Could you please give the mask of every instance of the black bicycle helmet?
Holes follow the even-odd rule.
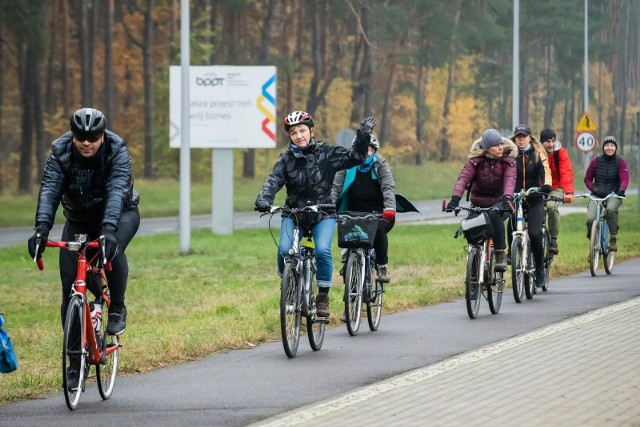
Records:
[[[314,122],[310,114],[306,112],[302,111],[294,111],[287,115],[284,121],[284,129],[288,132],[290,128],[297,125],[304,124],[311,128],[314,127]]]
[[[75,134],[91,134],[95,135],[104,133],[106,126],[106,119],[100,111],[93,108],[80,108],[72,116],[70,120],[70,129]]]

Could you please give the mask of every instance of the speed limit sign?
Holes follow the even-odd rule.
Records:
[[[595,149],[598,141],[595,132],[589,131],[582,131],[577,134],[575,141],[575,144],[577,148],[583,152],[589,152]]]

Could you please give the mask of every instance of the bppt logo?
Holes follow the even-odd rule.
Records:
[[[222,86],[225,79],[221,77],[219,77],[214,73],[208,73],[200,77],[196,77],[195,79],[197,86],[209,87]]]

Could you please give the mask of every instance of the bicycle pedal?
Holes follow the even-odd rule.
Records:
[[[329,324],[329,317],[324,317],[316,316],[314,322],[317,323]]]

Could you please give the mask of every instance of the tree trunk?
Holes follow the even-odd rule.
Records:
[[[109,119],[109,125],[110,129],[117,129],[117,126],[114,125],[117,119],[114,104],[114,96],[116,89],[114,84],[113,65],[113,43],[112,39],[114,22],[114,0],[106,0],[106,6],[105,11],[106,19],[104,33],[104,85],[105,107],[105,113]]]
[[[5,56],[4,47],[5,31],[4,0],[0,0],[0,76],[5,76]],[[4,141],[2,129],[2,120],[3,116],[2,111],[2,107],[4,104],[4,83],[2,78],[0,78],[0,141]],[[3,161],[5,154],[0,148],[0,195],[4,190],[5,175]]]
[[[22,120],[21,127],[22,133],[20,155],[20,164],[18,188],[20,194],[30,194],[32,187],[33,161],[32,163],[33,151],[34,117],[34,108],[35,98],[31,92],[32,83],[40,77],[37,69],[36,52],[33,46],[27,46],[24,65],[20,71],[21,77],[20,89],[22,105]]]
[[[153,99],[152,82],[153,76],[152,72],[153,64],[153,16],[154,0],[147,0],[146,9],[144,14],[143,59],[144,93],[144,123],[145,127],[144,132],[144,177],[151,180],[155,179],[154,162],[153,131]]]
[[[382,118],[378,136],[380,141],[387,141],[389,132],[391,116],[391,107],[393,103],[393,95],[397,78],[397,62],[394,54],[390,54],[388,68],[389,70],[386,83],[383,107],[381,114]],[[367,110],[364,115],[370,115]]]

